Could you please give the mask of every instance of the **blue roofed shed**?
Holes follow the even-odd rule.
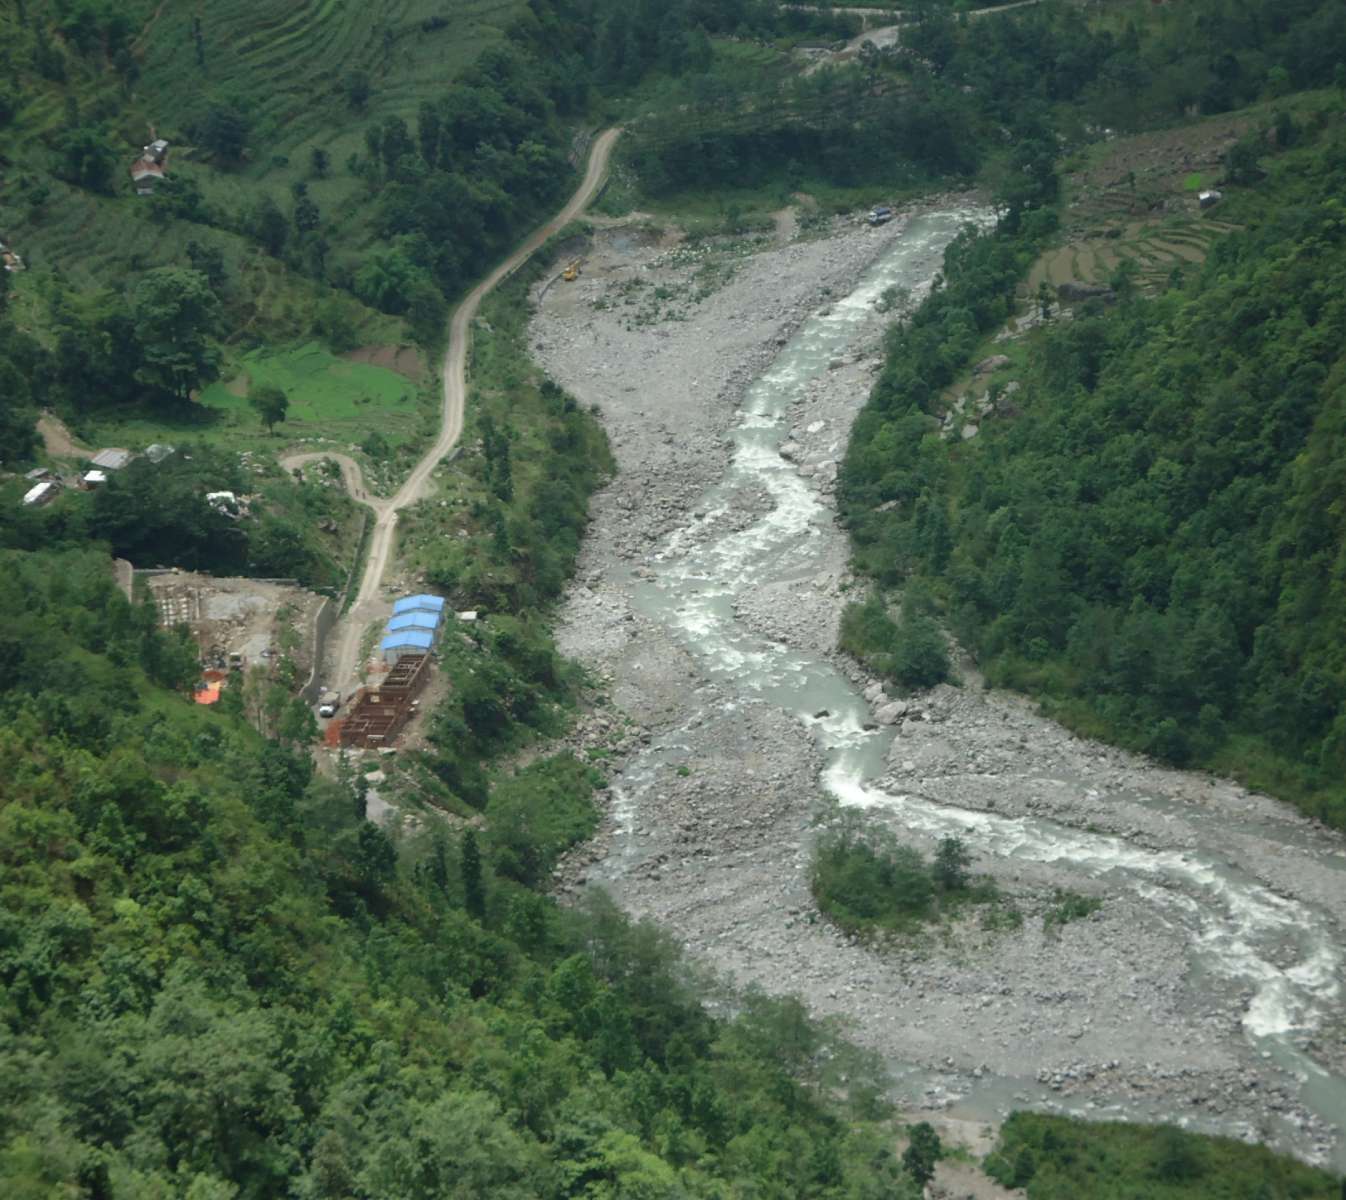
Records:
[[[405,655],[428,654],[433,645],[434,637],[433,631],[418,629],[410,629],[387,634],[382,640],[380,646],[381,654],[385,662],[392,664]]]
[[[418,610],[406,612],[392,617],[387,623],[386,632],[391,633],[414,629],[422,629],[433,632],[437,630],[440,620],[440,614]]]
[[[435,613],[442,613],[446,603],[443,597],[425,594],[403,597],[393,605],[394,616],[413,611],[423,611]]]

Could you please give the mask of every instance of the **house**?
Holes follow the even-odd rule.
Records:
[[[146,158],[141,158],[131,165],[130,173],[135,191],[139,195],[152,195],[165,176],[163,165]]]
[[[25,473],[24,478],[33,483],[37,483],[47,480],[52,477],[52,472],[49,468],[43,467],[37,467]]]
[[[107,448],[100,451],[91,458],[90,462],[91,466],[104,470],[120,470],[128,465],[134,456],[129,450],[118,448]]]
[[[26,492],[22,500],[23,505],[36,507],[45,505],[51,502],[60,491],[60,484],[54,481],[49,480],[38,483]]]
[[[0,262],[7,271],[13,272],[22,271],[25,266],[20,256],[16,253],[4,242],[0,240]]]
[[[1213,189],[1201,191],[1198,196],[1199,206],[1203,210],[1211,208],[1220,202],[1223,198],[1222,192]]]
[[[142,156],[143,160],[162,166],[166,160],[170,144],[165,139],[155,139],[148,145],[144,147]]]
[[[108,483],[108,476],[106,471],[98,469],[89,469],[80,478],[81,487],[85,490],[93,490]]]

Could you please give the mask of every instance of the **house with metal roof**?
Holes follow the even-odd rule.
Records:
[[[440,621],[439,614],[418,610],[395,615],[387,622],[385,633],[395,633],[415,629],[424,629],[433,633],[437,631]]]
[[[104,470],[119,470],[127,466],[132,460],[134,456],[129,450],[118,448],[105,448],[94,455],[90,461],[91,466]]]
[[[393,611],[396,616],[407,612],[418,611],[432,612],[437,614],[442,613],[446,605],[444,598],[427,594],[403,597],[394,604]]]
[[[56,481],[49,480],[38,483],[27,491],[22,500],[24,506],[41,506],[51,502],[60,491],[60,486]]]
[[[429,654],[433,646],[435,638],[434,631],[422,629],[407,629],[386,634],[380,644],[380,652],[385,662],[391,665],[404,656]]]

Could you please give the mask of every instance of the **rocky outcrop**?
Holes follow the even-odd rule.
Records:
[[[1113,302],[1117,296],[1110,286],[1084,283],[1079,281],[1069,281],[1059,285],[1057,289],[1058,299],[1063,303],[1077,303],[1099,298],[1107,303]]]

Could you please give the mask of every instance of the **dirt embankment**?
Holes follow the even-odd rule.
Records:
[[[1307,1157],[1323,1157],[1333,1134],[1298,1105],[1296,1081],[1250,1043],[1241,1024],[1250,996],[1193,969],[1192,949],[1203,930],[1137,890],[1077,871],[1070,861],[1034,862],[1005,851],[982,855],[975,868],[990,873],[1024,918],[1018,928],[986,929],[973,919],[896,950],[877,954],[819,920],[808,889],[808,847],[815,823],[832,809],[820,785],[821,753],[798,720],[759,698],[746,698],[653,615],[641,592],[665,558],[754,523],[772,506],[765,492],[746,488],[726,505],[707,505],[706,489],[724,477],[743,395],[808,313],[844,298],[862,269],[901,230],[840,221],[825,239],[763,246],[697,300],[674,304],[706,265],[618,229],[600,231],[580,282],[549,291],[532,326],[533,351],[549,372],[586,404],[598,404],[619,464],[619,475],[600,497],[559,633],[563,649],[597,673],[611,705],[585,722],[587,743],[615,747],[613,802],[606,829],[569,867],[568,885],[602,881],[632,913],[655,917],[705,961],[741,982],[800,993],[815,1012],[848,1017],[858,1038],[893,1064],[905,1102],[979,1120],[1024,1103],[1108,1115],[1188,1119],[1200,1127],[1277,1140]],[[1276,804],[1203,776],[1172,772],[1067,733],[1017,697],[986,692],[969,680],[915,699],[901,723],[883,786],[968,811],[1043,818],[1154,850],[1181,852],[1199,845],[1281,894],[1301,899],[1339,930],[1346,921],[1346,850]],[[807,561],[737,592],[733,613],[756,635],[829,656],[848,589],[846,537],[829,518],[815,525]],[[799,473],[828,496],[852,421],[876,372],[883,318],[874,319],[847,354],[801,391],[785,419]],[[1103,896],[1104,907],[1090,918],[1050,929],[1043,920],[1059,887]],[[1326,1024],[1316,1035],[1320,1061],[1340,1050]],[[633,299],[657,285],[673,308],[661,310]],[[907,830],[907,840],[927,850],[931,840]],[[1340,1005],[1325,983],[1324,1003]]]

